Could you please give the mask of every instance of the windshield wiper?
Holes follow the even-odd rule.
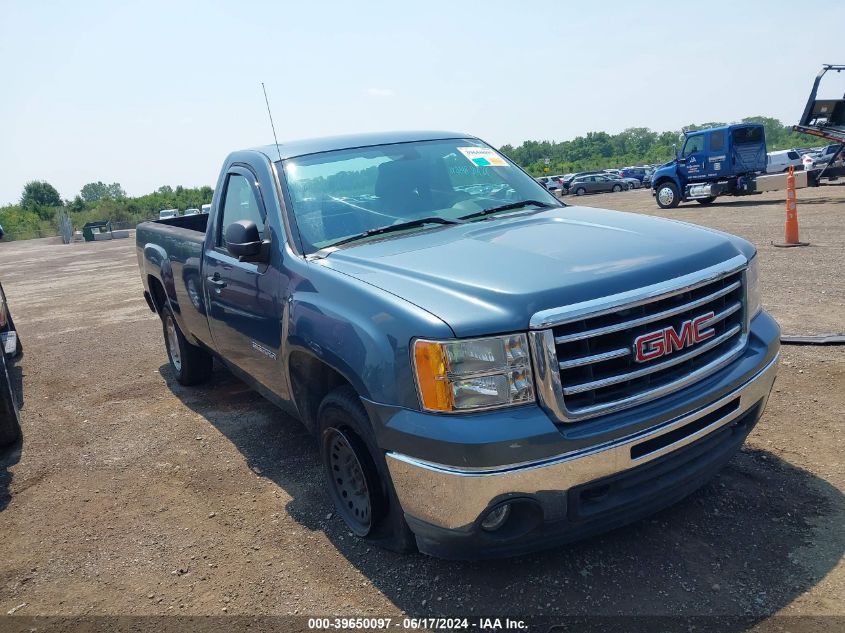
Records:
[[[531,205],[541,208],[552,208],[557,206],[535,200],[523,200],[516,202],[510,203],[486,209],[460,217],[459,220],[465,220],[477,217],[480,217],[503,211],[516,209]]]
[[[439,224],[443,225],[462,224],[464,219],[452,219],[435,216],[431,216],[390,225],[368,230],[358,234],[345,238],[323,248],[330,248],[335,247],[369,237],[422,226],[429,224]]]

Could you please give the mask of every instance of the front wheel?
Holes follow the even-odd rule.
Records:
[[[622,187],[619,185],[614,185],[612,189],[613,192],[618,192],[622,191]]]
[[[404,518],[404,514],[392,486],[383,451],[377,447],[371,423],[359,397],[351,387],[343,386],[329,393],[322,401],[318,414],[322,460],[329,494],[338,513],[350,530],[358,536],[393,551],[410,552],[415,550],[415,540]]]
[[[696,199],[697,202],[702,205],[709,205],[714,202],[716,198],[715,196],[711,196],[711,197]]]
[[[586,192],[586,190],[582,187],[580,187],[575,190],[575,194],[578,196],[581,196],[585,194]]]
[[[675,208],[679,205],[680,201],[679,193],[677,187],[671,181],[667,181],[658,185],[656,192],[656,199],[659,207],[664,209]]]

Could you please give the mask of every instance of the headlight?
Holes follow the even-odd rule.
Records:
[[[746,273],[746,287],[747,309],[748,318],[749,322],[762,310],[759,274],[758,257],[755,255],[749,262]]]
[[[419,394],[424,410],[444,412],[457,412],[520,404],[534,401],[534,387],[526,334],[465,340],[447,341],[416,340],[412,349]]]

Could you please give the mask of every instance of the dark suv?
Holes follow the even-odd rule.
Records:
[[[625,178],[635,178],[642,183],[643,179],[645,178],[646,172],[645,168],[639,167],[629,167],[621,170],[621,176]]]

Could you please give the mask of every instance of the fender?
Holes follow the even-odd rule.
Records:
[[[161,282],[165,292],[165,298],[173,314],[177,324],[185,337],[191,344],[198,344],[197,340],[185,325],[180,306],[176,293],[176,285],[174,272],[169,258],[165,250],[159,245],[149,243],[144,246],[144,258],[145,262],[144,273],[157,279]]]
[[[436,338],[452,338],[455,334],[442,320],[403,299],[353,277],[312,265],[309,269],[310,282],[293,289],[289,299],[284,341],[286,363],[294,352],[301,351],[319,360],[347,379],[361,397],[379,403],[403,407],[417,408],[419,404],[410,358],[411,339],[417,336],[430,336]]]

